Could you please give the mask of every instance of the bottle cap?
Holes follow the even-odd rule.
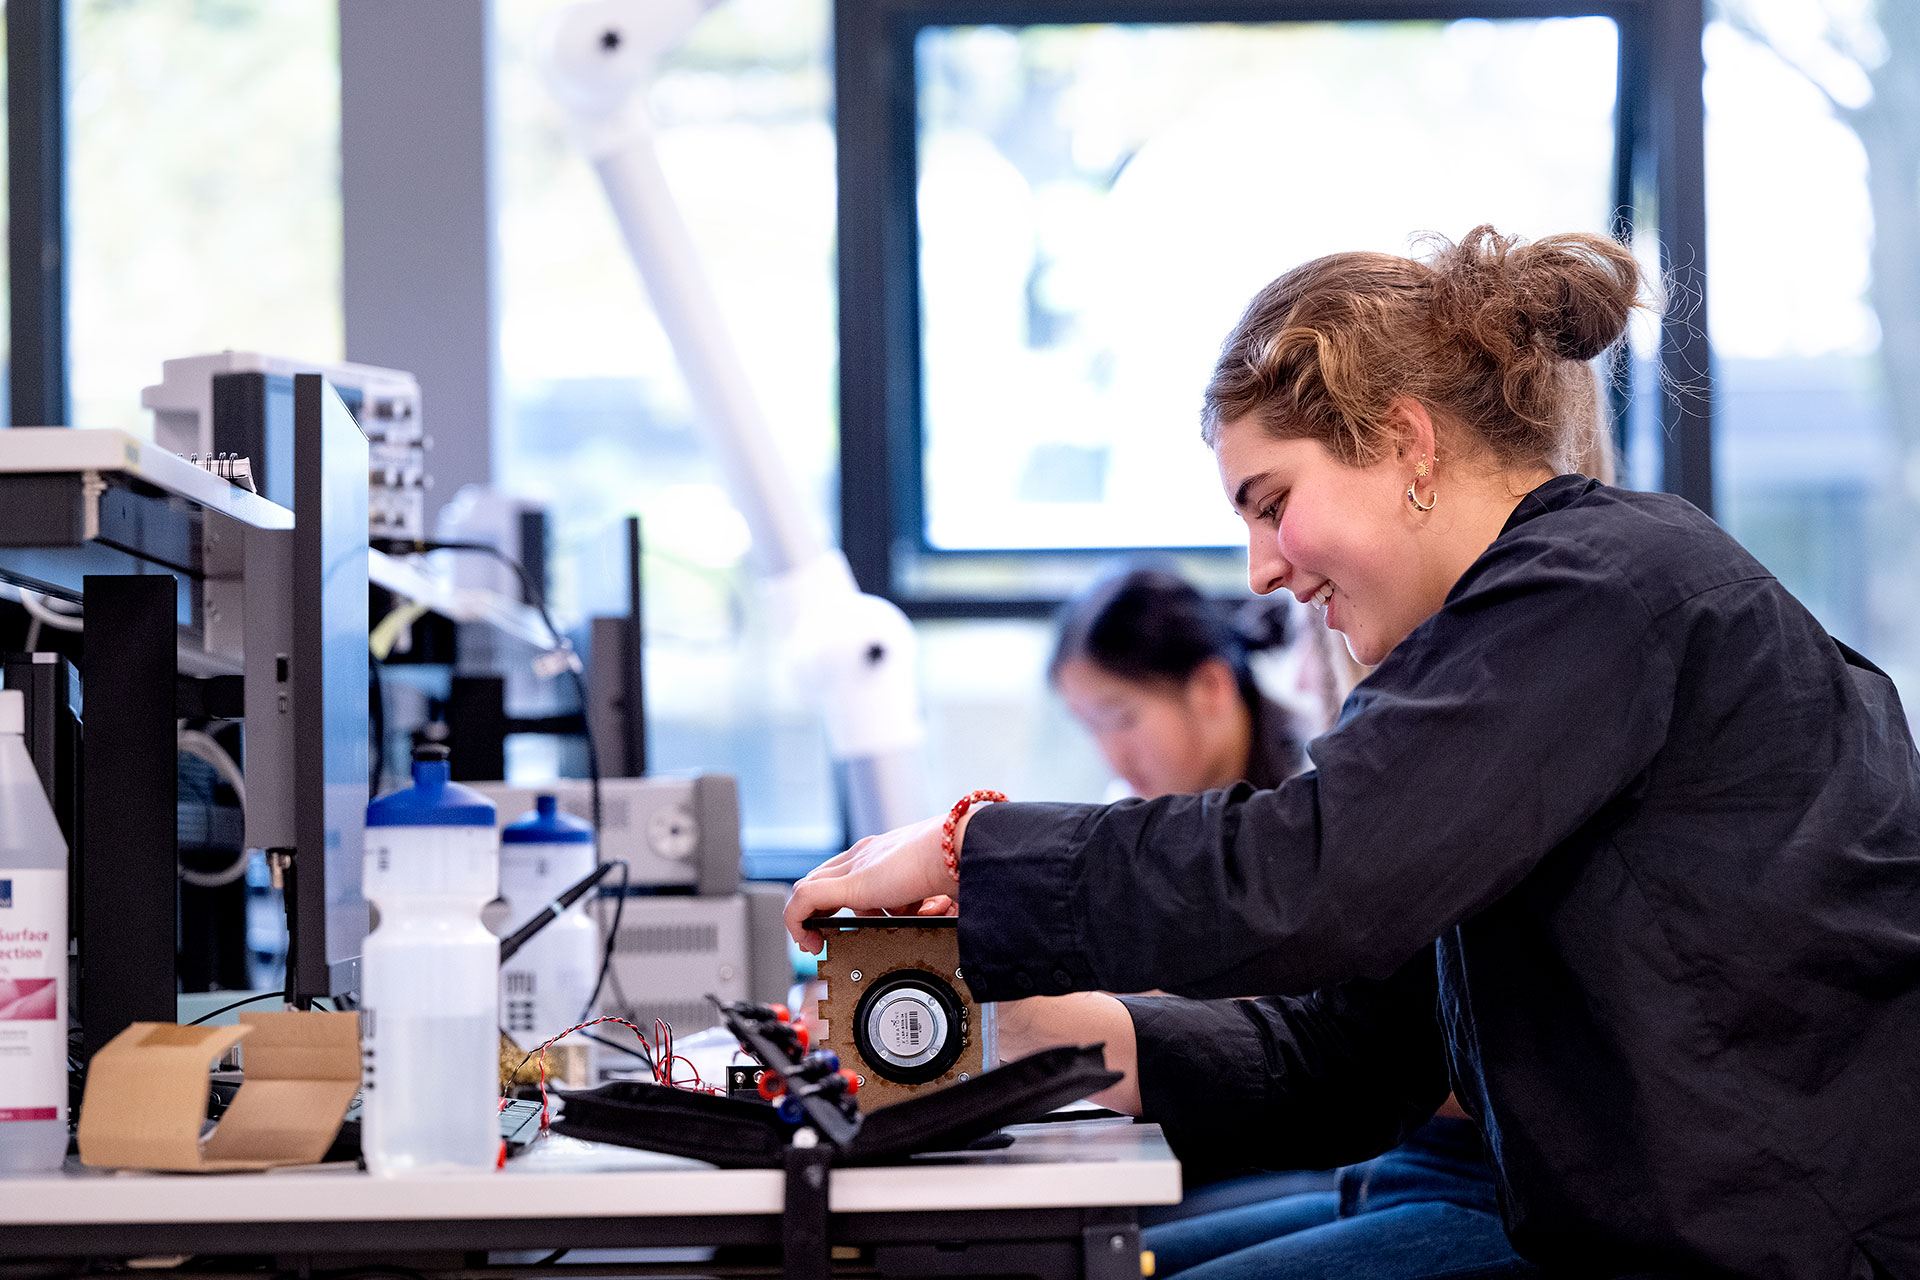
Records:
[[[546,844],[591,843],[594,837],[591,824],[558,809],[557,798],[550,794],[542,794],[536,797],[536,808],[502,830],[502,842],[508,844]]]
[[[25,709],[23,692],[17,690],[0,690],[0,733],[20,735],[24,734]]]
[[[495,808],[487,798],[475,790],[450,780],[449,752],[443,744],[426,744],[415,750],[412,768],[414,785],[380,796],[367,806],[366,825],[370,827],[419,826],[466,826],[492,828],[495,824]]]

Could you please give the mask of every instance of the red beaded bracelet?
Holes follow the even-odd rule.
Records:
[[[976,790],[964,796],[952,806],[942,825],[942,850],[947,868],[954,881],[959,881],[954,841],[956,825],[974,804],[982,802],[1007,802],[1007,795],[996,790]]]

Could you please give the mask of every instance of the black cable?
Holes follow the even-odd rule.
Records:
[[[282,991],[276,991],[246,998],[229,1004],[193,1020],[185,1025],[199,1025],[213,1018],[242,1007],[270,1000],[286,1002],[286,994]]]
[[[618,1041],[599,1036],[589,1032],[582,1031],[578,1033],[584,1038],[611,1049],[638,1058],[646,1064],[651,1072],[656,1070],[656,1065],[650,1052],[627,1045]]]
[[[569,642],[553,622],[542,591],[519,561],[491,544],[475,541],[372,539],[370,545],[388,554],[422,554],[441,550],[484,554],[506,566],[514,573],[528,602],[535,608],[558,649],[566,652],[569,660],[567,670],[576,693],[581,719],[581,733],[586,745],[593,829],[598,847],[602,823],[601,780],[598,752],[590,721],[590,707],[586,687],[577,665],[578,659]]]
[[[616,860],[620,870],[620,884],[613,919],[605,938],[602,962],[593,988],[577,1021],[584,1022],[592,1017],[608,975],[624,911],[624,905],[628,895],[630,869],[626,860]]]
[[[571,1252],[570,1248],[563,1247],[555,1250],[531,1265],[538,1266],[547,1266],[556,1263],[567,1254]]]
[[[637,1049],[629,1045],[604,1038],[587,1031],[577,1026],[555,1040],[575,1034],[608,1048],[636,1057],[646,1064],[651,1072],[659,1073],[649,1042],[642,1036],[636,1037],[642,1048]],[[545,1047],[549,1047],[555,1041],[549,1041],[528,1051],[507,1077],[509,1083],[518,1081],[520,1073]]]
[[[370,544],[388,554],[420,554],[442,550],[484,554],[507,566],[517,577],[526,600],[533,605],[557,647],[568,655],[567,672],[576,694],[581,720],[581,733],[585,742],[590,785],[591,815],[596,851],[602,848],[602,806],[600,762],[591,725],[589,694],[570,644],[552,620],[542,591],[520,561],[488,543],[474,541],[373,539]],[[590,1019],[606,982],[627,895],[630,870],[622,860],[620,892],[611,928],[607,932],[602,963],[592,992],[577,1021],[584,1022]]]
[[[566,910],[593,888],[620,863],[616,862],[603,862],[585,877],[571,885],[553,900],[539,910],[521,927],[500,940],[499,959],[503,965],[525,945],[538,935],[546,926],[562,916]]]

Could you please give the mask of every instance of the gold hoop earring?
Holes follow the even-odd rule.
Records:
[[[1410,483],[1406,493],[1407,501],[1417,510],[1423,512],[1431,511],[1437,502],[1437,489],[1430,493],[1428,502],[1423,505],[1418,499],[1416,491],[1418,480],[1425,477],[1430,473],[1424,454],[1416,464],[1414,481]]]

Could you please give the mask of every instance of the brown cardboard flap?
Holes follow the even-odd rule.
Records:
[[[357,1015],[351,1013],[275,1012],[241,1014],[241,1025],[232,1027],[179,1027],[172,1024],[136,1024],[101,1048],[90,1065],[79,1127],[80,1156],[86,1165],[194,1172],[251,1169],[318,1162],[330,1145],[361,1081]],[[211,1136],[202,1141],[210,1063],[241,1040],[245,1080]]]
[[[165,1169],[196,1169],[200,1163],[199,1141],[206,1114],[210,1064],[252,1030],[243,1026],[180,1027],[173,1024],[134,1023],[96,1052],[89,1064],[78,1133],[81,1160],[90,1166]]]
[[[352,1081],[357,1089],[361,1078],[361,1056],[358,1035],[358,1014],[350,1012],[255,1012],[240,1013],[239,1022],[251,1030],[242,1051],[246,1080],[309,1080]]]

